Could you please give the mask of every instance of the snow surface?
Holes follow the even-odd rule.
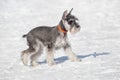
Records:
[[[0,80],[120,80],[120,0],[0,0]],[[74,52],[76,53],[78,57],[82,59],[82,62],[72,62],[67,59],[67,57],[62,50],[57,51],[55,55],[55,60],[57,64],[51,67],[46,64],[45,59],[45,54],[42,55],[39,60],[40,66],[34,68],[30,67],[27,67],[23,65],[20,59],[21,51],[27,48],[26,44],[26,40],[22,38],[22,35],[26,33],[33,28],[40,25],[48,25],[52,26],[57,25],[59,21],[61,18],[63,11],[67,9],[70,10],[71,8],[75,8],[74,9],[72,13],[78,17],[80,21],[80,24],[82,28],[80,32],[74,35],[69,34],[70,41]]]

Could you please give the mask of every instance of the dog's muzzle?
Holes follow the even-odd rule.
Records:
[[[80,28],[76,28],[75,27],[71,28],[70,32],[73,34],[74,34],[80,31]]]
[[[81,27],[78,25],[76,26],[75,26],[70,29],[70,33],[74,34],[80,31]]]

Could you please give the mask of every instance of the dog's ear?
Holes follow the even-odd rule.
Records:
[[[65,19],[68,14],[68,11],[66,9],[63,14],[62,19]]]
[[[70,15],[73,9],[73,8],[69,11],[68,15]]]

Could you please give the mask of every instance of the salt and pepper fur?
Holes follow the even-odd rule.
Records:
[[[62,48],[63,48],[65,52],[68,56],[71,61],[79,61],[81,60],[77,58],[77,56],[73,52],[68,40],[67,33],[60,32],[57,27],[57,26],[52,27],[46,26],[41,26],[37,27],[33,29],[25,35],[22,37],[26,37],[28,45],[29,48],[23,51],[22,52],[21,58],[24,65],[28,65],[28,56],[30,56],[31,64],[31,66],[36,66],[38,65],[37,61],[38,57],[42,54],[44,46],[46,49],[47,57],[46,62],[47,60],[48,65],[53,65],[55,64],[54,59],[54,54],[55,50]],[[64,12],[61,20],[63,25],[67,31],[70,31],[71,33],[75,33],[79,31],[80,30],[80,26],[77,22],[78,19],[75,16],[71,15],[72,8],[71,10],[68,14],[67,10],[65,11]],[[58,24],[61,25],[61,23]]]

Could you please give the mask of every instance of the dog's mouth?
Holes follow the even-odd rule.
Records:
[[[70,33],[74,34],[80,31],[80,28],[78,28],[74,27],[70,29]]]

